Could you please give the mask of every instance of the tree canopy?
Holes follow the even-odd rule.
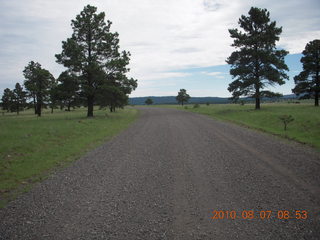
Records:
[[[292,90],[295,94],[299,95],[300,94],[304,94],[304,97],[309,97],[309,98],[313,96],[315,100],[314,105],[319,106],[320,81],[319,75],[320,67],[320,39],[315,39],[317,40],[310,41],[306,46],[304,51],[302,52],[303,56],[300,61],[303,65],[303,71],[298,75],[294,77],[294,80],[296,85],[294,89]]]
[[[81,93],[87,98],[87,103],[88,109],[87,114],[88,118],[93,116],[93,106],[99,94],[100,100],[112,95],[122,95],[117,93],[121,90],[124,95],[131,93],[137,86],[137,81],[133,79],[127,80],[126,73],[130,70],[127,68],[130,58],[130,53],[126,51],[119,52],[119,36],[117,32],[113,33],[110,31],[111,21],[105,22],[105,12],[97,13],[97,8],[93,6],[87,5],[80,14],[76,16],[76,19],[72,20],[72,26],[73,32],[72,36],[62,43],[62,50],[61,54],[56,54],[57,62],[64,65],[72,72],[76,73],[79,79]],[[114,109],[114,101],[109,99],[113,104],[111,108]],[[102,90],[109,90],[104,94]],[[114,90],[114,94],[109,93]],[[121,103],[125,104],[124,99]],[[121,96],[122,100],[125,97]]]
[[[1,101],[2,99],[2,108],[3,110],[12,111],[13,107],[13,103],[14,95],[13,91],[8,88],[5,88],[2,97]]]
[[[145,102],[146,105],[150,105],[153,104],[153,100],[151,98],[147,98]]]
[[[190,98],[190,97],[189,93],[188,95],[185,89],[180,89],[180,91],[179,91],[177,96],[176,97],[177,102],[180,104],[182,104],[183,107],[184,103],[187,103]]]
[[[23,89],[21,85],[18,83],[16,83],[15,88],[13,91],[14,101],[13,99],[14,109],[19,115],[20,110],[24,108],[26,104],[26,93]]]
[[[247,96],[255,98],[256,103],[255,108],[260,110],[260,99],[265,96],[271,96],[275,95],[270,90],[262,90],[268,86],[282,85],[288,77],[285,71],[289,70],[284,61],[284,57],[289,53],[284,50],[276,50],[276,41],[279,41],[279,36],[282,31],[282,27],[276,27],[276,22],[274,21],[270,22],[270,15],[267,10],[254,7],[252,7],[249,12],[249,16],[242,15],[238,22],[243,31],[236,29],[229,29],[230,36],[234,39],[232,46],[236,48],[236,49],[226,61],[231,67],[230,73],[235,80],[229,84],[228,90],[232,93],[234,99],[237,99],[241,96]]]
[[[48,100],[50,90],[53,83],[55,79],[54,78],[52,74],[47,70],[41,67],[41,64],[33,61],[31,61],[25,68],[23,72],[25,78],[24,85],[27,91],[29,97],[33,99],[34,109],[35,107],[35,113],[39,116],[41,116],[42,107],[44,104],[46,100]]]
[[[80,99],[79,92],[79,80],[77,76],[71,72],[67,71],[63,71],[60,75],[58,79],[58,83],[59,83],[56,87],[56,92],[55,92],[57,100],[60,102],[60,106],[63,107],[63,106],[67,107],[67,110],[70,111],[70,108],[75,106],[79,103]]]

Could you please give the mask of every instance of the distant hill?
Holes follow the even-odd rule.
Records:
[[[145,103],[146,99],[150,98],[153,100],[153,104],[155,105],[164,104],[177,104],[177,102],[175,98],[175,96],[149,96],[147,97],[137,97],[129,98],[129,104],[132,105],[145,105]],[[232,102],[228,99],[230,98],[212,97],[191,97],[188,103],[193,104],[197,103],[200,104],[208,103],[213,104],[219,104],[230,103]],[[297,99],[297,98],[295,94],[291,94],[287,95],[285,95],[280,99]],[[253,99],[251,98],[245,98],[242,100],[249,101],[253,101]],[[269,99],[263,99],[266,100],[271,100]]]
[[[288,95],[283,95],[282,99],[298,99],[299,97],[294,94],[286,94]]]
[[[175,98],[175,96],[162,96],[160,97],[150,96],[148,97],[137,97],[129,98],[129,104],[134,105],[145,105],[145,103],[146,99],[150,98],[153,100],[153,104],[159,105],[160,104],[177,104],[177,102]],[[188,103],[194,104],[195,103],[206,103],[208,102],[212,104],[217,103],[228,103],[231,101],[227,99],[229,98],[209,97],[191,97]]]

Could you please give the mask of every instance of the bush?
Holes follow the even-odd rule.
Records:
[[[193,108],[199,108],[201,106],[199,104],[195,104],[194,103]]]

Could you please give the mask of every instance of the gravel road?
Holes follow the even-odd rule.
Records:
[[[228,123],[213,120],[205,116],[172,109],[151,108],[143,107],[139,119],[128,129],[64,169],[55,173],[42,183],[36,184],[32,190],[12,202],[5,208],[0,210],[0,239],[148,239],[320,239],[320,160],[319,153],[298,144],[290,143],[274,137]],[[211,219],[216,216],[214,211],[220,211],[220,219]],[[286,216],[287,210],[291,219],[278,219]]]

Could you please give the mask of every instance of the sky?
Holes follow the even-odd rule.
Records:
[[[56,62],[55,54],[61,53],[62,47],[61,42],[71,36],[72,31],[70,23],[83,9],[85,5],[90,4],[98,7],[98,12],[106,12],[106,18],[112,22],[111,31],[119,33],[120,48],[131,52],[130,71],[128,76],[138,80],[138,88],[129,96],[133,97],[148,96],[169,96],[176,95],[180,88],[185,88],[190,95],[199,97],[203,96],[230,97],[231,93],[227,89],[232,79],[229,73],[230,67],[225,61],[235,49],[231,46],[232,40],[227,29],[234,28],[239,28],[238,21],[241,15],[247,15],[251,6],[268,9],[271,20],[276,21],[278,27],[282,26],[282,33],[276,47],[286,49],[290,53],[285,59],[290,70],[288,74],[290,78],[285,85],[277,86],[271,90],[285,94],[291,94],[291,90],[294,86],[293,77],[301,71],[302,67],[300,62],[301,54],[307,43],[315,39],[320,39],[320,1],[316,0],[247,0],[138,0],[0,0],[1,5],[0,12],[0,97],[5,88],[13,89],[16,82],[23,83],[24,79],[22,72],[24,68],[31,60],[38,62],[56,77],[65,69]]]

